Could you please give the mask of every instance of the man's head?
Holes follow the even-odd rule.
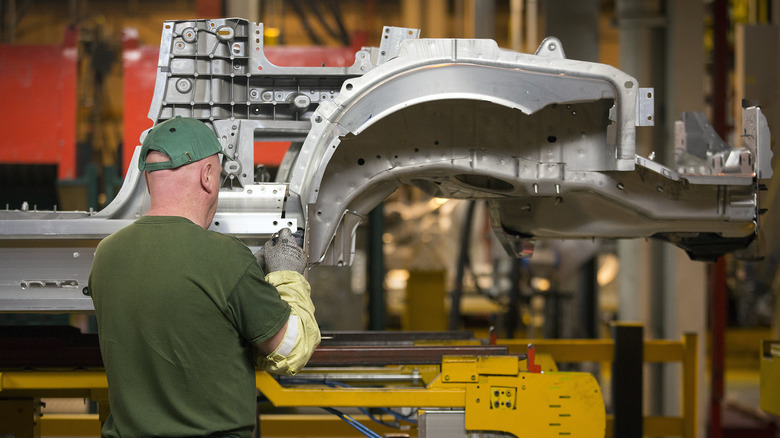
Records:
[[[213,131],[199,120],[177,117],[156,125],[149,131],[143,142],[138,164],[139,169],[145,172],[145,178],[151,198],[151,207],[147,215],[165,215],[186,217],[205,228],[209,225],[216,211],[221,170],[218,154],[222,149]]]
[[[202,159],[221,152],[222,148],[214,132],[203,123],[195,119],[176,117],[161,123],[149,130],[143,142],[138,164],[139,170],[149,172],[166,169],[173,169]],[[148,162],[147,157],[150,151],[158,151],[169,157],[169,161]]]

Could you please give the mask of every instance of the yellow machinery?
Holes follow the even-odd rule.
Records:
[[[458,357],[444,357],[441,366],[441,373],[423,389],[349,388],[298,387],[284,388],[268,374],[258,373],[258,386],[275,406],[398,407],[418,406],[437,408],[420,410],[420,417],[426,420],[443,412],[442,408],[464,410],[465,430],[476,431],[503,431],[519,436],[530,433],[536,436],[564,436],[603,437],[605,432],[605,414],[602,394],[594,377],[584,373],[534,373],[522,370],[521,361],[512,356]]]
[[[762,353],[760,369],[760,407],[763,411],[780,416],[780,340],[762,341]]]
[[[604,340],[574,340],[536,341],[536,351],[528,348],[528,341],[503,340],[492,346],[479,346],[480,340],[453,341],[450,346],[418,341],[414,347],[320,347],[319,362],[325,366],[307,368],[294,378],[276,378],[263,372],[257,372],[257,388],[277,408],[327,407],[332,408],[416,408],[417,426],[401,431],[401,436],[440,437],[467,436],[467,431],[488,431],[494,434],[508,433],[518,436],[552,437],[571,436],[596,437],[613,436],[614,419],[605,413],[604,399],[596,379],[588,373],[558,372],[553,357],[560,362],[610,362],[615,358],[615,341]],[[0,372],[0,435],[12,434],[17,438],[45,436],[99,436],[99,415],[59,416],[40,416],[40,399],[54,397],[88,398],[99,402],[101,415],[107,414],[107,384],[103,370],[44,371],[40,370],[10,370]],[[683,369],[683,409],[680,417],[647,417],[642,420],[644,435],[696,437],[696,335],[686,335],[682,341],[645,341],[642,349],[647,362],[681,362]],[[261,436],[358,436],[355,431],[335,428],[336,417],[285,412],[260,415]],[[338,380],[361,382],[349,387],[333,387],[326,384]],[[333,366],[348,356],[357,359],[356,366]],[[388,365],[394,356],[407,365]],[[388,433],[393,430],[374,425],[375,430]],[[430,359],[431,355],[440,357],[435,364]],[[487,355],[473,354],[485,348]],[[421,357],[417,364],[408,357]],[[448,350],[465,354],[447,355]],[[378,359],[387,365],[374,366]],[[506,349],[504,354],[495,352],[501,348]]]
[[[508,432],[518,436],[533,430],[535,436],[564,436],[603,437],[605,428],[605,412],[602,394],[594,377],[587,373],[527,372],[524,360],[514,356],[452,356],[443,358],[437,374],[424,387],[338,388],[308,384],[284,387],[275,378],[264,372],[257,372],[257,388],[277,407],[404,407],[413,406],[430,407],[420,412],[420,418],[425,419],[453,409],[464,412],[465,429],[472,430]],[[79,395],[102,401],[107,400],[107,382],[102,371],[71,371],[61,372],[17,371],[0,373],[1,396],[23,394],[36,396]],[[17,438],[41,436],[39,411],[35,398],[6,399],[1,418],[5,427],[14,427],[1,432],[13,433]],[[430,370],[419,375],[423,381],[434,375]],[[80,419],[96,421],[94,416]],[[463,425],[454,424],[453,428],[462,429]],[[346,370],[330,370],[342,373]]]

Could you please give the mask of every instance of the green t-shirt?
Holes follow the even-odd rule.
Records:
[[[207,230],[182,217],[147,216],[104,239],[97,247],[89,283],[97,317],[100,345],[108,380],[111,413],[102,430],[106,437],[201,436],[218,433],[249,437],[255,424],[256,392],[252,345],[269,338],[280,330],[289,317],[290,309],[273,286],[265,281],[263,273],[249,249],[235,238]]]

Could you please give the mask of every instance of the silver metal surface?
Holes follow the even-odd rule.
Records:
[[[453,409],[423,409],[418,415],[418,436],[421,438],[504,438],[513,437],[514,435],[508,433],[483,431],[467,431],[465,428],[465,411]]]
[[[474,39],[418,39],[419,30],[385,27],[380,47],[358,50],[350,67],[278,67],[266,60],[262,45],[263,25],[236,19],[165,21],[163,28],[156,84],[149,115],[155,124],[178,115],[200,119],[213,128],[223,147],[223,178],[218,210],[210,229],[233,235],[256,247],[281,227],[304,228],[310,265],[337,266],[352,264],[355,232],[371,210],[401,185],[414,185],[437,197],[487,200],[494,231],[510,255],[531,255],[535,238],[573,239],[654,237],[674,242],[695,258],[708,259],[749,245],[758,230],[758,180],[772,177],[770,139],[765,117],[758,108],[746,108],[742,147],[732,148],[712,135],[705,118],[685,116],[676,127],[678,160],[673,169],[636,154],[636,128],[653,124],[653,92],[622,71],[607,65],[567,59],[559,39],[546,38],[534,55],[500,49],[494,41]],[[80,287],[88,276],[89,265],[69,265],[72,272],[51,271],[61,256],[44,248],[78,248],[74,239],[87,239],[93,244],[144,214],[150,205],[144,181],[136,166],[138,147],[118,196],[101,212],[0,211],[0,247],[5,261],[19,256],[31,269],[0,271],[0,310],[82,310],[92,307],[89,299],[73,288],[48,286],[75,279]],[[254,141],[291,141],[274,183],[255,180]],[[22,288],[23,280],[46,287]]]
[[[280,383],[285,383],[285,380],[292,380],[297,381],[304,379],[313,383],[326,383],[335,382],[344,383],[348,382],[353,383],[357,382],[370,383],[382,382],[391,383],[404,383],[412,385],[421,385],[424,383],[418,370],[416,368],[411,372],[393,372],[393,370],[386,367],[372,368],[359,368],[351,369],[350,372],[343,372],[335,371],[331,368],[320,368],[313,367],[303,370],[294,377],[284,378],[280,378]]]
[[[638,98],[637,113],[636,118],[637,126],[654,126],[654,92],[653,88],[639,88]]]
[[[418,437],[423,438],[471,438],[465,428],[465,411],[461,410],[426,410],[418,414]]]
[[[92,302],[85,290],[87,286],[94,253],[94,246],[78,246],[62,248],[54,247],[32,248],[6,247],[0,248],[0,311],[56,312],[85,311],[92,310]],[[84,245],[90,242],[79,242]]]

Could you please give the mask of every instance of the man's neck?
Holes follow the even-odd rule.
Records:
[[[205,217],[201,217],[193,212],[187,211],[180,209],[152,208],[146,213],[146,216],[174,216],[181,217],[185,218],[198,225],[207,230],[210,225],[210,220],[208,223]]]

